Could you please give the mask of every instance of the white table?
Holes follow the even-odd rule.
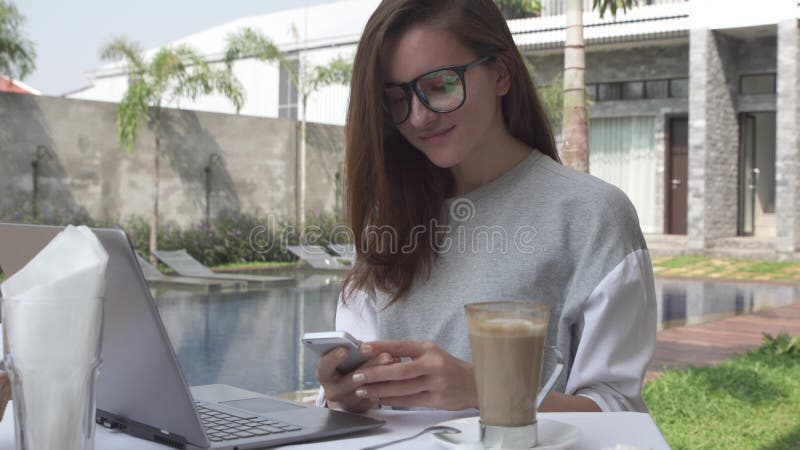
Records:
[[[622,412],[624,413],[541,413],[541,418],[569,423],[580,429],[580,439],[574,450],[593,449],[615,449],[619,443],[646,449],[670,449],[649,414]],[[459,417],[464,417],[465,413],[458,413],[438,411],[413,412],[395,411],[376,411],[370,414],[388,421],[384,427],[370,432],[322,442],[310,443],[281,447],[287,450],[351,450],[388,441],[413,434],[427,426]],[[96,433],[96,450],[165,450],[169,447],[164,446],[98,427]],[[14,450],[14,433],[12,405],[10,404],[0,425],[0,450]],[[443,450],[447,448],[430,436],[422,436],[407,444],[387,448],[391,450],[409,448],[424,450]]]

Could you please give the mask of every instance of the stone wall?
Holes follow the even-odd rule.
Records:
[[[736,52],[737,48],[733,39],[707,29],[695,29],[690,32],[690,64],[691,68],[689,110],[690,123],[689,142],[688,246],[694,250],[703,250],[716,238],[735,236],[737,231],[738,191],[737,181],[738,165],[738,120],[735,105],[735,96],[737,81]]]
[[[683,40],[665,44],[651,45],[640,45],[628,44],[614,47],[588,46],[586,50],[586,83],[610,82],[632,80],[674,78],[688,77],[689,51],[687,43]],[[538,84],[548,84],[563,71],[564,57],[562,52],[541,55],[537,54],[527,55],[533,64]]]
[[[776,250],[781,257],[789,257],[800,248],[800,139],[797,134],[800,129],[800,68],[797,63],[800,59],[800,36],[797,19],[792,19],[778,23],[778,59],[776,131],[777,135],[776,156],[776,211],[777,215],[776,228]]]
[[[749,39],[739,40],[736,55],[737,66],[739,74],[753,74],[774,73],[777,69],[777,50],[776,39],[774,35]]]
[[[134,149],[128,154],[121,147],[116,137],[115,112],[116,104],[50,97],[0,93],[0,194],[29,196],[32,190],[32,165],[38,145],[46,147],[51,157],[39,163],[40,208],[61,209],[82,209],[98,220],[120,220],[135,215],[147,216],[152,205],[155,141],[149,124],[140,125]],[[184,226],[204,220],[206,208],[207,167],[219,154],[219,163],[211,165],[211,215],[228,208],[255,214],[295,215],[295,153],[298,124],[288,120],[166,109],[163,118],[163,128],[160,195],[161,218]],[[342,127],[309,123],[307,159],[307,205],[309,213],[320,211],[332,212],[341,203],[337,199],[336,173],[344,159]]]

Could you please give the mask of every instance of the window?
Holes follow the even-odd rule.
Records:
[[[688,78],[680,78],[678,79],[673,79],[669,80],[669,97],[674,98],[688,98],[689,90],[689,82]]]
[[[740,93],[744,95],[753,95],[774,94],[776,91],[776,74],[754,74],[752,75],[742,75],[740,78]]]
[[[663,156],[657,150],[655,138],[655,118],[651,116],[594,118],[588,123],[589,153],[589,165],[591,174],[617,186],[625,192],[636,207],[641,227],[644,232],[658,232],[657,213],[653,199],[656,198],[656,184],[651,181],[656,177],[658,162]]]
[[[667,98],[669,93],[669,80],[649,80],[645,82],[645,94],[646,98],[652,99],[657,98]]]
[[[587,84],[587,96],[596,102],[603,101],[634,100],[647,99],[672,98],[688,98],[689,82],[689,78],[678,78],[674,79],[648,80],[633,80],[621,82],[611,82]]]
[[[630,81],[622,83],[622,100],[630,100],[643,99],[645,94],[644,89],[644,81]]]
[[[601,83],[597,85],[597,101],[609,101],[618,100],[621,98],[621,94],[620,83]]]
[[[282,118],[297,119],[298,115],[298,94],[289,72],[282,64],[279,68],[279,94],[278,117]],[[290,60],[291,70],[296,74],[298,70],[298,60]]]

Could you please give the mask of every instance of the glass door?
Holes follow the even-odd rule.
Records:
[[[755,200],[759,170],[756,167],[756,120],[753,114],[742,113],[740,117],[740,141],[739,164],[739,202],[738,235],[743,236],[750,236],[754,235]]]

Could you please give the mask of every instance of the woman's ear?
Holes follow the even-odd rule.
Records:
[[[512,78],[514,75],[514,64],[512,58],[504,53],[495,57],[495,65],[497,73],[496,86],[496,95],[503,96],[509,92],[511,86]]]

